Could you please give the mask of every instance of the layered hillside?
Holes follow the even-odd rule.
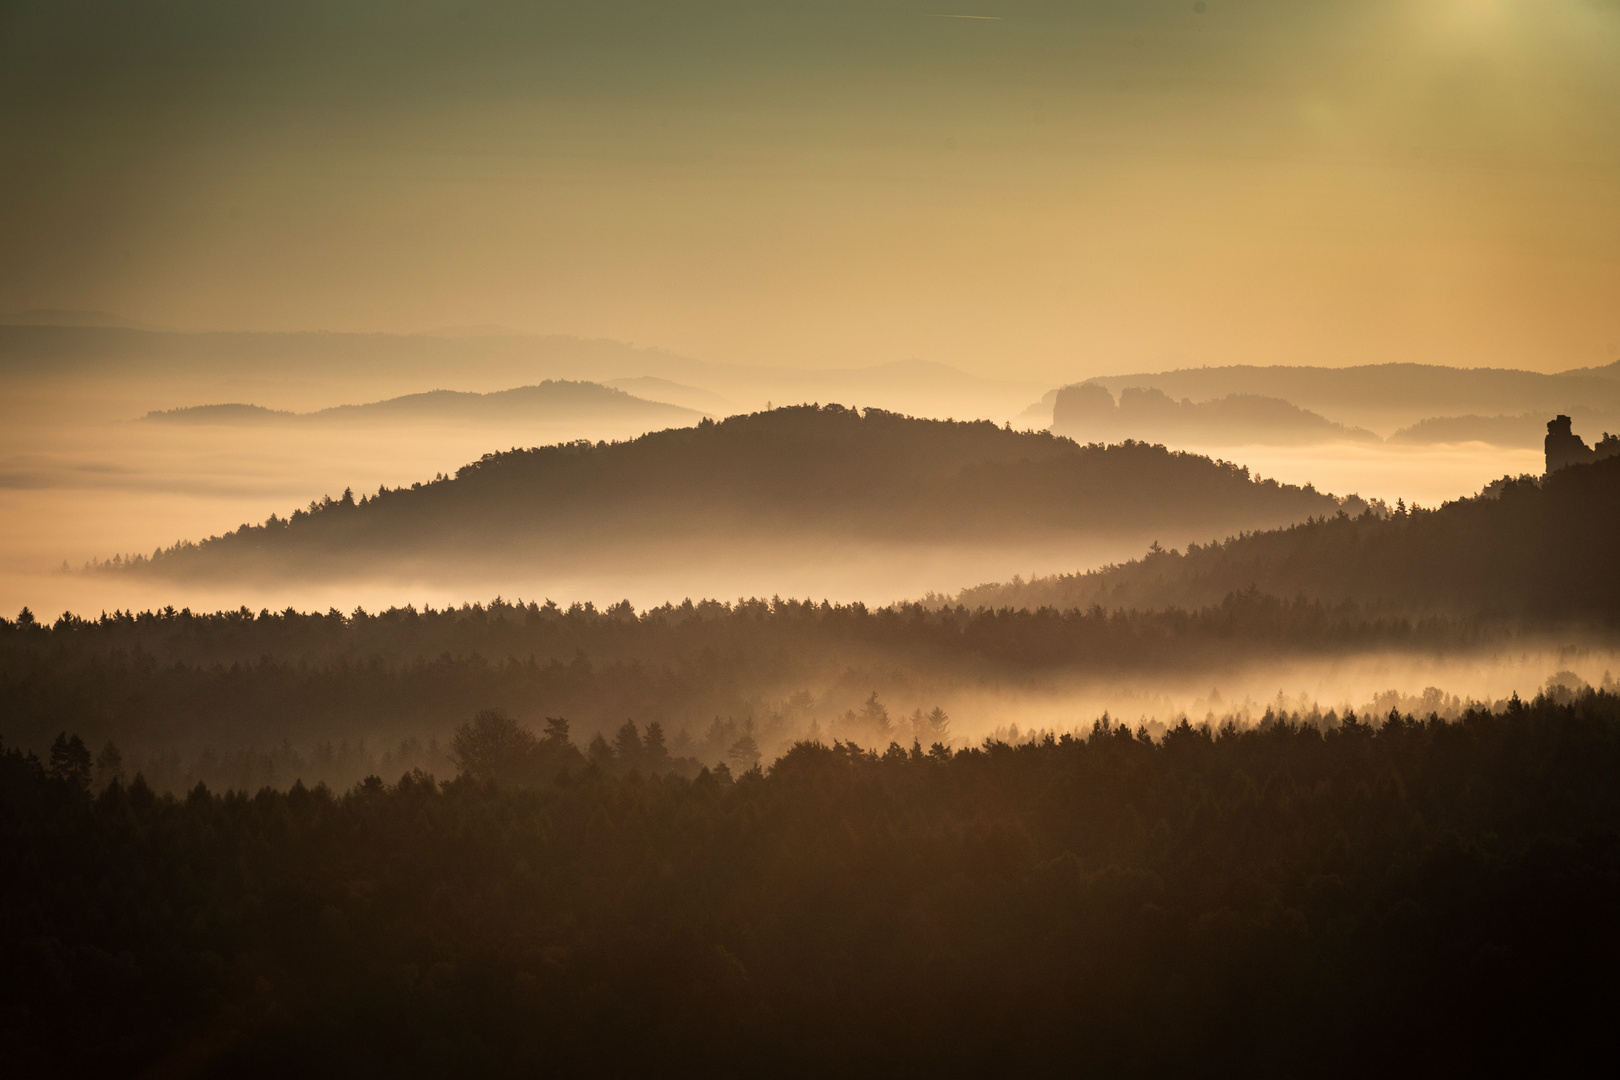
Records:
[[[1503,479],[1479,497],[1457,501],[1432,510],[1410,509],[1389,516],[1341,514],[1180,551],[1154,550],[1140,560],[1098,571],[967,589],[956,599],[970,606],[1058,607],[1197,608],[1249,589],[1282,597],[1301,596],[1331,604],[1347,602],[1402,611],[1447,611],[1464,614],[1594,619],[1610,623],[1620,617],[1620,561],[1615,558],[1615,537],[1620,534],[1620,458],[1559,470],[1545,478]]]
[[[538,384],[489,393],[436,390],[362,404],[338,406],[309,413],[294,413],[245,404],[204,405],[148,413],[148,422],[231,425],[273,422],[289,424],[474,424],[524,422],[549,423],[571,420],[637,419],[652,424],[694,423],[701,415],[697,410],[638,397],[622,390],[591,382],[564,380],[546,380]]]
[[[1154,423],[1151,408],[1165,415],[1181,405],[1182,423],[1222,421],[1230,428],[1234,422],[1276,432],[1340,424],[1388,432],[1463,413],[1479,418],[1565,413],[1602,422],[1602,415],[1620,411],[1620,363],[1553,374],[1507,369],[1474,369],[1403,363],[1337,368],[1238,365],[1099,377],[1048,392],[1021,413],[1017,421],[1027,426],[1046,427],[1063,418],[1056,415],[1059,394],[1083,385],[1120,396],[1119,409],[1150,407],[1148,415],[1115,418],[1137,422],[1138,429],[1107,433],[1106,437],[1158,438],[1141,423]],[[1160,394],[1128,403],[1125,394]],[[1194,416],[1196,409],[1211,414],[1206,418]],[[1306,440],[1284,437],[1283,442]]]
[[[1542,448],[1547,432],[1547,417],[1545,413],[1528,412],[1515,415],[1434,417],[1400,430],[1390,436],[1389,442],[1416,446],[1444,443],[1480,442],[1496,446]],[[1575,408],[1571,413],[1582,434],[1595,443],[1607,435],[1609,430],[1620,427],[1620,413]]]
[[[1249,394],[1234,394],[1208,401],[1175,400],[1157,389],[1133,387],[1122,390],[1117,402],[1108,390],[1095,382],[1061,388],[1055,394],[1050,431],[1082,442],[1113,441],[1130,438],[1177,443],[1186,440],[1217,444],[1297,445],[1343,441],[1377,442],[1379,437],[1366,429],[1346,427],[1281,399]]]
[[[1481,415],[1508,414],[1524,411],[1552,414],[1579,408],[1610,410],[1620,408],[1620,381],[1604,376],[1601,369],[1554,374],[1508,369],[1470,369],[1394,362],[1343,368],[1227,366],[1105,377],[1088,380],[1117,394],[1129,387],[1158,389],[1170,397],[1206,400],[1236,394],[1279,398],[1338,422],[1383,430],[1405,427],[1430,417],[1472,413]]]
[[[576,443],[491,454],[431,483],[311,503],[309,508],[195,544],[185,543],[136,562],[136,568],[175,575],[235,572],[253,566],[306,575],[378,567],[393,559],[476,560],[494,556],[529,567],[557,557],[635,558],[637,553],[698,541],[693,557],[712,558],[725,548],[767,541],[837,540],[864,543],[993,543],[1043,537],[1138,536],[1157,530],[1210,538],[1339,512],[1341,501],[1312,489],[1256,480],[1241,467],[1138,443],[1083,447],[1046,433],[1017,432],[988,423],[921,420],[873,409],[862,412],[834,405],[793,407],[658,432],[624,443]]]
[[[306,408],[335,399],[367,400],[452,381],[470,390],[529,385],[544,379],[601,382],[637,395],[718,414],[781,403],[854,399],[936,417],[1011,417],[1036,390],[1036,385],[977,376],[944,364],[913,359],[860,367],[819,369],[716,363],[610,340],[528,335],[486,327],[430,334],[206,332],[186,333],[103,325],[0,325],[0,378],[82,392],[87,377],[145,397],[158,386],[191,400],[240,401],[238,394],[274,386],[283,406]]]

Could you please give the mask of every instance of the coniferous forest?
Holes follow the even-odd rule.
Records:
[[[1620,458],[1610,458],[1537,476],[1503,477],[1474,497],[1427,508],[1397,506],[1393,512],[1325,515],[1287,528],[1258,531],[1209,544],[1190,543],[1184,551],[1155,549],[1142,559],[1096,571],[964,590],[956,601],[974,607],[1194,607],[1217,602],[1232,591],[1253,587],[1268,593],[1338,604],[1348,601],[1396,612],[1445,611],[1471,616],[1613,621],[1620,608],[1620,575],[1615,568],[1615,537],[1620,534]]]
[[[1020,2],[9,0],[0,4],[0,1078],[1044,1078],[1583,1076],[1604,1067],[1620,995],[1620,0]]]
[[[697,1068],[731,1074],[995,1073],[1353,1075],[1516,1069],[1563,1071],[1602,1052],[1620,952],[1620,698],[1591,690],[1561,703],[1545,696],[1456,719],[1348,716],[1329,732],[1284,716],[1245,731],[1178,726],[1157,742],[1102,720],[1083,736],[964,749],[800,743],[763,771],[616,772],[584,758],[559,720],[540,736],[492,713],[465,724],[456,740],[463,773],[450,780],[413,772],[352,787],[158,794],[141,778],[102,777],[81,739],[58,739],[48,759],[0,751],[0,1018],[0,1046],[19,1075],[166,1072],[211,1075],[642,1073]],[[484,767],[516,753],[544,756],[555,775],[495,780]]]
[[[402,566],[558,566],[607,557],[629,562],[687,546],[696,560],[704,550],[805,543],[956,544],[1140,535],[1164,530],[1201,535],[1270,527],[1366,506],[1365,501],[1253,477],[1245,467],[1141,442],[1081,445],[1045,432],[1016,431],[985,421],[942,421],[832,404],[785,407],[660,431],[620,444],[590,441],[489,453],[434,481],[326,498],[198,542],[186,541],[104,567],[174,578],[331,577]]]
[[[1491,699],[1383,694],[1376,707],[1273,702],[1260,714],[1224,706],[1149,722],[1100,714],[1022,730],[995,717],[1101,685],[1217,682],[1258,663],[1300,672],[1352,662],[1491,664],[1532,651],[1572,662],[1613,653],[1615,461],[1504,482],[1438,509],[1366,507],[1060,579],[1017,582],[886,606],[787,599],[596,605],[515,600],[366,612],[152,610],[0,619],[0,1050],[31,1075],[354,1073],[860,1073],[1333,1074],[1567,1067],[1591,1054],[1618,997],[1607,974],[1620,956],[1620,684],[1559,672],[1538,692]]]
[[[71,728],[99,750],[109,744],[157,785],[184,791],[198,781],[250,790],[304,778],[346,787],[376,770],[416,767],[443,772],[451,726],[481,710],[496,707],[538,728],[549,715],[567,717],[583,740],[611,739],[624,723],[660,725],[678,759],[698,764],[736,763],[731,751],[746,737],[771,758],[801,739],[849,738],[865,746],[941,735],[923,722],[947,694],[1048,692],[1098,679],[1223,679],[1257,657],[1308,666],[1359,655],[1471,656],[1546,647],[1547,631],[1516,621],[1402,615],[1244,591],[1197,610],[972,608],[911,603],[880,608],[787,600],[667,604],[638,613],[627,601],[607,608],[499,601],[443,610],[392,609],[378,613],[120,611],[88,620],[65,614],[49,626],[31,615],[0,622],[0,731],[37,748]],[[1611,630],[1583,627],[1576,641],[1612,642]]]

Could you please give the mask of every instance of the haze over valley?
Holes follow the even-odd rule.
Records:
[[[754,3],[13,0],[0,8],[0,1057],[15,1076],[1110,1076],[1572,1074],[1602,1060],[1620,991],[1620,5],[1614,0],[1166,0]]]
[[[1537,412],[1478,426],[1436,414],[1400,431],[1389,427],[1421,412],[1446,413],[1438,390],[1392,412],[1379,369],[1312,376],[1293,369],[1164,385],[1215,395],[1193,403],[1152,395],[1154,376],[1091,380],[1122,389],[1112,418],[1051,421],[1051,405],[1029,405],[1039,384],[977,379],[938,365],[910,364],[820,371],[716,365],[614,343],[467,331],[455,336],[187,334],[116,326],[0,327],[0,365],[7,373],[4,500],[8,534],[0,570],[19,601],[46,610],[152,604],[164,597],[121,580],[103,595],[56,570],[207,537],[352,489],[361,495],[450,475],[493,450],[574,441],[627,440],[664,427],[799,401],[842,401],[924,417],[978,418],[1055,431],[1084,443],[1134,438],[1237,462],[1259,475],[1342,495],[1429,505],[1475,493],[1493,479],[1537,470],[1540,450],[1523,432],[1543,425]],[[899,558],[850,550],[845,559],[769,558],[687,568],[690,584],[645,566],[604,573],[561,567],[516,581],[457,572],[481,594],[560,592],[606,604],[628,595],[646,605],[689,593],[726,596],[781,591],[880,603],[1016,574],[1070,573],[1137,554],[1146,543],[1218,540],[1216,532],[1159,535],[1093,528],[1079,547],[1032,543],[1003,547],[934,545]],[[1551,377],[1495,372],[1424,375],[1428,383],[1452,385],[1469,407],[1512,408],[1529,385],[1547,402],[1563,402],[1594,440],[1611,414],[1605,373]],[[332,593],[303,584],[241,598],[273,606],[331,603]],[[417,602],[460,602],[425,573],[398,581]],[[374,605],[395,599],[387,584],[368,577],[358,595]],[[233,599],[204,589],[169,598],[207,608]],[[1295,395],[1324,413],[1254,391]],[[80,322],[129,322],[89,312]],[[1338,398],[1311,386],[1348,386]]]

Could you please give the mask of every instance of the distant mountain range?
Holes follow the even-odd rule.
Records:
[[[144,419],[160,423],[237,425],[250,424],[413,423],[467,423],[637,420],[656,427],[695,423],[704,414],[689,408],[639,398],[618,389],[586,382],[548,380],[537,385],[484,394],[439,390],[365,404],[340,406],[303,414],[244,404],[204,405],[149,413]]]
[[[1333,606],[1348,603],[1400,613],[1439,611],[1480,617],[1529,615],[1554,620],[1593,620],[1611,626],[1620,620],[1620,561],[1615,558],[1615,537],[1620,534],[1620,457],[1561,469],[1544,478],[1503,479],[1480,496],[1429,509],[1389,514],[1337,515],[1179,551],[1154,550],[1140,560],[1095,571],[965,589],[954,601],[970,607],[1197,609],[1252,590],[1270,603],[1310,600]]]
[[[111,313],[91,310],[35,308],[17,312],[0,313],[0,326],[18,326],[92,328],[112,328],[164,332],[169,332],[165,327],[130,319]]]
[[[1491,445],[1526,448],[1541,448],[1546,435],[1547,414],[1531,412],[1514,415],[1481,416],[1473,415],[1438,417],[1427,419],[1393,433],[1388,440],[1392,443],[1416,445],[1451,444],[1469,442],[1483,442]],[[1567,411],[1575,420],[1575,426],[1594,441],[1610,431],[1620,431],[1620,413],[1598,412],[1582,408],[1573,408]]]
[[[1377,435],[1364,429],[1347,427],[1279,399],[1250,394],[1233,394],[1206,402],[1176,401],[1158,389],[1133,387],[1122,390],[1117,404],[1112,394],[1097,382],[1061,388],[1055,395],[1050,431],[1082,442],[1109,441],[1131,438],[1174,442],[1184,440],[1208,443],[1291,445],[1332,441],[1380,441]]]
[[[739,411],[734,402],[716,393],[670,380],[651,376],[610,379],[604,384],[640,398],[683,406],[716,417],[729,416]]]
[[[454,380],[466,391],[562,380],[595,382],[707,412],[747,412],[773,404],[862,402],[924,416],[1008,419],[1039,389],[1033,384],[977,377],[943,364],[910,359],[863,367],[815,369],[712,363],[605,339],[487,333],[476,327],[465,336],[438,334],[271,333],[237,332],[182,333],[103,325],[30,325],[0,325],[0,379],[98,376],[163,381],[214,395],[219,387],[269,385],[280,389],[341,386],[345,395],[364,392],[391,396]]]
[[[368,395],[390,400],[454,380],[458,393],[559,381],[594,382],[643,398],[717,416],[791,403],[860,402],[917,416],[1008,419],[1025,428],[1051,428],[1061,387],[1024,408],[1038,388],[1019,381],[982,378],[942,364],[912,359],[863,367],[812,369],[713,363],[609,340],[530,335],[492,327],[472,327],[418,334],[180,332],[155,329],[108,313],[38,310],[0,317],[0,379],[75,379],[86,375],[160,382],[212,400],[251,401],[268,391],[309,411],[316,404]],[[1486,441],[1523,440],[1502,417],[1567,413],[1598,426],[1620,412],[1620,360],[1608,365],[1550,374],[1508,369],[1466,369],[1416,364],[1378,364],[1345,368],[1226,366],[1098,377],[1075,384],[1104,388],[1118,401],[1112,421],[1087,427],[1061,422],[1060,432],[1084,440],[1131,438],[1207,443],[1291,445],[1317,441],[1360,440],[1401,431],[1400,442],[1419,443],[1444,430],[1466,442],[1470,430],[1487,432]],[[1491,423],[1451,423],[1409,431],[1422,423],[1469,416]]]
[[[1156,389],[1173,398],[1203,402],[1236,394],[1278,398],[1338,423],[1388,432],[1434,417],[1474,414],[1570,413],[1572,409],[1620,410],[1620,366],[1551,374],[1509,369],[1468,369],[1399,363],[1338,368],[1229,366],[1086,379],[1117,394],[1128,388]]]
[[[922,420],[876,410],[797,406],[657,432],[620,444],[569,444],[491,454],[436,482],[313,503],[308,509],[137,561],[137,568],[169,575],[230,574],[258,569],[303,576],[345,573],[401,560],[442,567],[490,563],[532,568],[687,551],[691,559],[719,559],[766,544],[990,544],[1066,538],[1137,536],[1160,529],[1211,538],[1365,506],[1305,488],[1255,480],[1245,469],[1138,443],[1086,448],[1046,433],[1017,432],[989,423]]]
[[[1620,418],[1620,362],[1611,365],[1550,375],[1526,371],[1390,364],[1335,368],[1233,366],[1094,378],[1049,391],[1018,415],[1017,422],[1027,428],[1046,428],[1084,442],[1128,437],[1200,445],[1293,445],[1340,441],[1378,441],[1377,428],[1391,433],[1391,442],[1409,444],[1478,441],[1507,446],[1537,446],[1547,417],[1568,413],[1593,430]]]

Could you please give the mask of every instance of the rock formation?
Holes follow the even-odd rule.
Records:
[[[1547,423],[1547,433],[1544,445],[1547,474],[1570,465],[1583,464],[1604,458],[1620,455],[1620,436],[1605,432],[1594,448],[1588,447],[1580,436],[1574,434],[1571,429],[1571,417],[1561,414]]]

